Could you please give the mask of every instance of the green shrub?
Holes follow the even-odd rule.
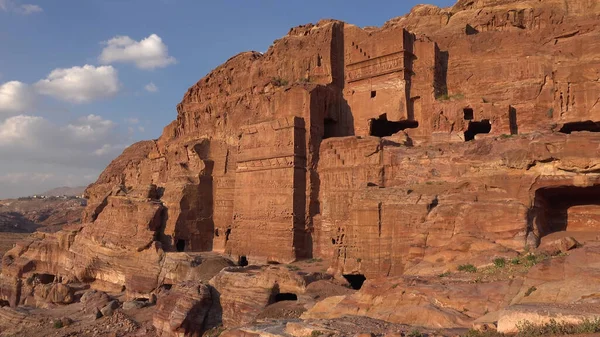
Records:
[[[311,333],[311,337],[317,337],[322,335],[324,333],[318,330],[313,330]]]
[[[297,266],[293,265],[286,265],[286,268],[291,271],[297,271],[301,269]]]
[[[517,328],[519,332],[517,336],[528,337],[533,337],[565,335],[586,334],[595,334],[600,332],[600,319],[597,318],[593,320],[585,319],[580,324],[560,323],[553,319],[542,325],[535,325],[527,321],[518,323]]]
[[[55,320],[53,324],[54,328],[57,329],[63,328],[63,324],[61,320]]]
[[[273,77],[271,80],[271,84],[277,87],[287,86],[289,82],[287,80],[283,79],[280,77]]]
[[[514,265],[519,265],[521,262],[519,258],[518,257],[514,257],[516,258],[511,259],[511,264]]]
[[[482,331],[471,329],[465,334],[460,337],[504,337],[505,335],[496,331],[490,330]]]
[[[457,268],[458,271],[468,272],[469,273],[473,273],[477,272],[477,268],[474,265],[470,264],[462,264],[464,265],[459,265]]]
[[[446,277],[450,275],[451,273],[447,271],[447,272],[442,273],[438,275],[440,278]]]
[[[493,261],[494,265],[498,268],[504,268],[506,264],[506,259],[502,257],[498,258],[495,258]]]
[[[422,337],[424,336],[418,329],[414,329],[406,336],[411,337]]]

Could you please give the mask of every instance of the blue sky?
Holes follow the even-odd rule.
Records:
[[[31,194],[60,185],[78,185],[92,183],[105,166],[128,145],[137,140],[158,138],[164,126],[177,117],[175,107],[187,89],[211,70],[237,53],[248,50],[265,51],[273,41],[285,35],[291,27],[328,18],[335,18],[361,26],[379,26],[391,18],[405,14],[420,1],[344,1],[336,0],[314,1],[260,0],[253,1],[130,0],[0,0],[0,143],[0,198]],[[427,2],[443,7],[452,6],[453,0],[433,0]],[[78,83],[69,85],[73,75]],[[144,44],[138,43],[150,37]]]

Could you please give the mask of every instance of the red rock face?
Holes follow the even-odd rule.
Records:
[[[600,5],[594,0],[558,1],[462,0],[449,9],[418,5],[410,14],[389,21],[381,28],[362,28],[332,20],[294,28],[264,54],[249,51],[233,57],[190,88],[177,108],[177,119],[166,127],[160,139],[135,144],[114,160],[87,192],[89,203],[84,218],[85,226],[65,243],[59,235],[11,253],[8,269],[20,278],[30,261],[57,269],[52,259],[60,259],[60,273],[126,287],[132,297],[156,289],[164,255],[182,252],[214,251],[229,254],[242,262],[286,262],[309,257],[329,257],[335,272],[367,276],[434,275],[461,263],[485,264],[493,254],[508,255],[538,244],[540,238],[557,231],[597,231],[600,140],[600,132],[599,31],[597,26]],[[31,250],[50,245],[50,259]]]

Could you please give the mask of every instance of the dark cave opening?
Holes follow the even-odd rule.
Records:
[[[416,121],[407,120],[394,122],[392,121],[388,121],[385,113],[378,118],[369,120],[369,135],[379,137],[387,137],[406,129],[415,128],[419,127],[419,123]]]
[[[472,121],[470,121],[469,124],[467,131],[464,132],[464,135],[465,141],[471,141],[475,139],[475,135],[480,134],[486,134],[491,132],[491,128],[492,128],[491,124],[489,120],[483,120],[478,122]]]
[[[567,134],[571,134],[573,132],[587,131],[590,132],[600,132],[600,122],[588,121],[583,121],[581,122],[576,122],[566,123],[560,128],[559,132]]]
[[[273,300],[272,302],[275,303],[283,301],[297,301],[298,299],[296,294],[292,293],[278,293],[274,295]]]
[[[564,231],[575,232],[600,232],[600,185],[587,187],[567,186],[541,188],[536,191],[534,205],[535,225],[540,233],[540,237],[556,232]]]
[[[474,117],[474,110],[471,108],[464,108],[463,110],[463,114],[464,120],[472,120]]]
[[[365,281],[366,281],[366,277],[364,275],[360,274],[343,274],[344,278],[348,281],[352,289],[359,290],[362,286]]]
[[[238,259],[238,265],[241,266],[248,266],[248,264],[249,264],[246,256],[240,256]]]
[[[185,250],[186,244],[185,240],[181,239],[177,239],[176,244],[176,250],[179,252],[184,252]]]
[[[338,136],[337,135],[337,123],[335,120],[328,118],[327,117],[324,121],[324,131],[323,138],[321,139],[326,139],[330,138]]]
[[[55,280],[55,275],[49,274],[35,274],[35,276],[40,283],[43,284],[50,284],[54,282]]]

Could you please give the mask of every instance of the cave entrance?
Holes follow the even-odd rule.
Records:
[[[330,138],[338,136],[337,135],[337,123],[335,120],[328,118],[327,117],[324,121],[324,131],[323,138],[321,139],[326,139]]]
[[[575,232],[600,232],[600,185],[588,187],[564,186],[538,189],[535,193],[534,211],[535,217],[535,225],[539,231],[540,237],[556,232],[562,231]]]
[[[491,124],[489,120],[483,120],[481,121],[470,121],[469,124],[467,131],[464,132],[464,135],[465,141],[471,141],[475,139],[475,135],[480,134],[486,134],[491,132],[491,128],[492,128]]]
[[[376,119],[369,119],[369,135],[379,137],[387,137],[406,129],[415,128],[419,125],[417,121],[410,120],[398,121],[396,122],[392,121],[388,121],[385,113]]]
[[[600,122],[588,121],[581,121],[583,122],[578,122],[566,123],[562,126],[559,132],[567,134],[571,134],[573,132],[587,131],[590,132],[600,132]]]
[[[179,252],[184,252],[185,250],[186,245],[186,241],[182,239],[177,239],[176,244],[176,250]]]
[[[463,111],[463,116],[464,120],[473,120],[474,118],[474,110],[471,108],[464,108]]]
[[[35,276],[40,283],[43,284],[50,284],[54,282],[55,280],[55,275],[49,274],[35,274]]]
[[[238,265],[241,266],[248,266],[248,264],[249,264],[246,256],[240,256],[238,259]]]
[[[293,293],[277,293],[279,294],[275,294],[273,298],[273,303],[275,303],[283,301],[297,301],[298,299],[297,295]]]
[[[343,274],[344,278],[348,281],[352,289],[359,290],[362,286],[365,281],[366,281],[366,277],[364,275],[360,274]]]

